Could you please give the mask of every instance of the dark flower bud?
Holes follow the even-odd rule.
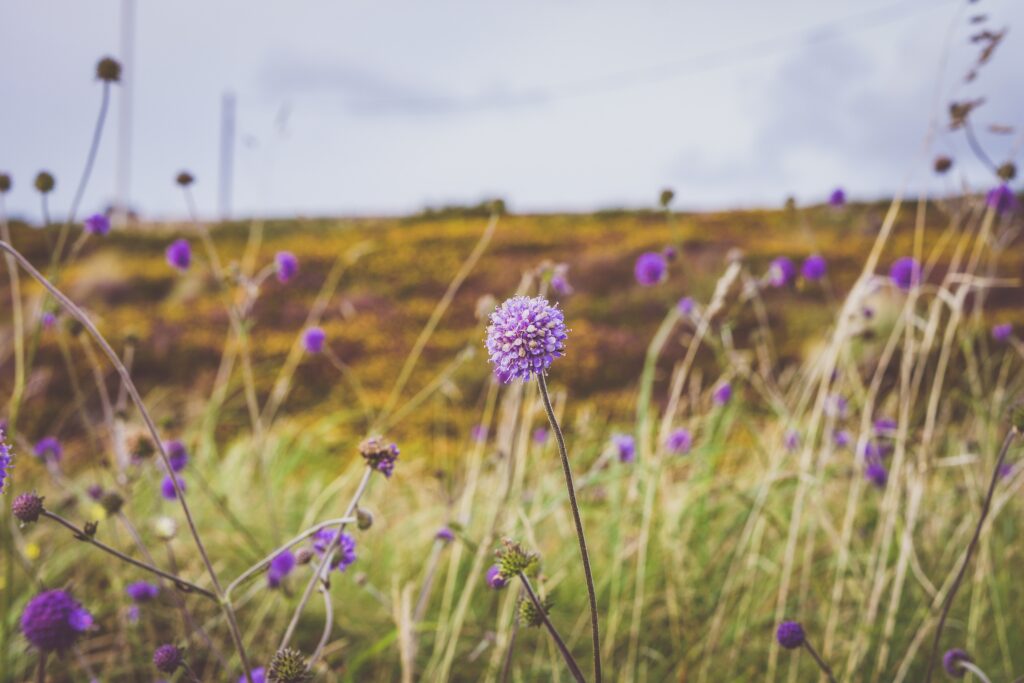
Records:
[[[943,174],[950,170],[953,164],[953,161],[949,156],[941,155],[936,157],[933,163],[934,171],[939,174]]]
[[[675,195],[674,191],[670,188],[664,188],[661,192],[659,198],[659,203],[661,207],[667,209],[673,200]]]
[[[1009,161],[1002,164],[997,170],[997,174],[1003,181],[1008,182],[1012,180],[1016,177],[1016,167],[1014,163]]]
[[[296,563],[299,565],[305,565],[309,563],[316,554],[314,550],[310,548],[302,548],[295,553]]]
[[[12,512],[17,519],[24,524],[36,522],[44,510],[43,499],[34,492],[21,494],[15,498],[12,504]]]
[[[274,683],[304,683],[312,679],[312,673],[307,667],[304,656],[297,650],[290,648],[284,648],[277,651],[271,661],[268,674],[268,680]]]
[[[136,459],[147,459],[153,455],[156,451],[155,447],[148,434],[138,431],[128,436],[127,445],[129,453]]]
[[[46,171],[40,171],[36,176],[34,182],[34,186],[41,194],[46,194],[52,191],[55,187],[55,179],[53,175]]]
[[[102,81],[115,83],[120,81],[121,69],[121,64],[116,60],[110,57],[104,57],[98,63],[96,69],[97,78]]]
[[[112,491],[103,494],[100,500],[100,504],[107,513],[109,515],[115,515],[120,512],[124,503],[124,499],[119,493]]]
[[[546,597],[540,599],[541,605],[543,609],[543,613],[539,610],[532,600],[526,599],[521,601],[519,610],[521,622],[530,627],[540,627],[544,622],[544,615],[548,614],[554,603],[550,598]]]
[[[154,666],[161,672],[170,674],[175,672],[183,664],[183,653],[177,646],[170,644],[160,645],[154,652],[153,657]]]
[[[507,579],[515,576],[521,572],[528,573],[535,572],[539,563],[539,558],[537,554],[528,552],[518,543],[506,538],[503,542],[504,547],[496,552],[500,574],[503,578]]]
[[[187,187],[194,183],[194,178],[192,174],[186,171],[181,171],[176,177],[176,182],[179,186],[183,187]]]
[[[357,527],[361,530],[367,530],[371,528],[374,522],[373,514],[361,508],[356,509]]]
[[[794,621],[784,621],[777,627],[776,638],[778,642],[783,648],[790,649],[795,649],[802,646],[805,641],[805,634],[801,624]]]
[[[98,522],[94,521],[90,521],[85,523],[84,528],[84,535],[89,538],[94,538],[98,529]]]
[[[7,173],[0,173],[0,193],[6,193],[11,189],[12,185],[12,181],[11,176]]]

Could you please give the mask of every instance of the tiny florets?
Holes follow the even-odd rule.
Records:
[[[671,454],[682,455],[687,453],[691,450],[693,441],[691,432],[685,428],[677,428],[670,433],[666,440],[666,448]]]
[[[83,632],[87,631],[93,624],[93,617],[68,593],[62,590],[52,590],[38,594],[28,602],[20,620],[21,631],[32,645],[42,652],[63,652],[69,649]]]
[[[252,683],[266,683],[267,679],[266,675],[266,671],[264,667],[259,667],[251,670],[251,679]],[[238,680],[238,683],[249,683],[244,673]]]
[[[507,584],[507,580],[502,575],[500,567],[497,565],[493,565],[486,571],[485,579],[488,586],[495,590],[504,588]]]
[[[951,677],[958,678],[963,678],[965,674],[965,670],[960,662],[971,662],[973,661],[966,651],[959,648],[954,648],[945,652],[942,660],[944,669]]]
[[[802,646],[805,641],[805,634],[801,624],[794,621],[784,621],[777,627],[776,637],[779,644],[786,649],[795,649]]]
[[[24,493],[15,497],[11,507],[13,515],[23,524],[32,523],[36,522],[44,510],[43,498],[34,493]]]
[[[824,257],[818,254],[814,254],[805,259],[801,267],[801,274],[804,279],[814,281],[822,279],[827,274],[827,263]]]
[[[993,325],[991,333],[994,340],[1001,343],[1006,342],[1013,335],[1013,326],[1009,323],[1005,323],[1001,324]]]
[[[63,452],[61,442],[55,437],[49,436],[41,439],[34,445],[33,451],[35,456],[45,461],[60,461]]]
[[[612,443],[617,453],[619,461],[623,463],[630,463],[635,461],[636,457],[636,453],[635,440],[633,436],[625,434],[619,434],[612,437]]]
[[[514,380],[527,381],[535,375],[545,373],[555,359],[563,356],[568,332],[562,311],[541,297],[518,296],[507,300],[495,309],[490,316],[490,324],[487,329],[486,346],[495,376],[500,382],[509,383]]]
[[[886,468],[880,463],[876,461],[870,461],[865,470],[865,478],[874,485],[879,488],[883,488],[887,485],[888,474]]]
[[[182,442],[178,440],[171,440],[163,444],[172,470],[179,473],[184,470],[187,466],[189,458],[187,450]]]
[[[793,281],[796,276],[796,266],[790,258],[782,256],[773,260],[769,266],[768,275],[768,281],[771,286],[777,288],[784,287]]]
[[[721,407],[727,405],[731,400],[733,391],[730,383],[726,381],[719,384],[715,389],[712,395],[712,398],[715,405]]]
[[[313,548],[318,555],[324,556],[332,547],[336,547],[331,563],[331,568],[343,572],[357,560],[356,540],[351,536],[345,533],[329,529],[321,529],[313,537]]]
[[[540,611],[531,599],[525,599],[521,601],[519,610],[521,622],[530,627],[540,627],[544,622],[544,616],[548,614],[554,602],[548,597],[540,598],[541,607],[543,612]]]
[[[284,550],[273,558],[270,563],[267,574],[268,585],[272,588],[278,587],[283,580],[289,575],[296,565],[296,556],[289,550]]]
[[[270,663],[268,680],[274,683],[303,683],[312,679],[313,675],[307,665],[304,657],[300,651],[290,648],[284,648],[276,652]]]
[[[389,477],[393,473],[395,462],[399,458],[400,451],[395,443],[389,443],[379,436],[373,436],[366,439],[360,444],[359,451],[369,467]]]
[[[172,476],[168,475],[161,481],[161,494],[164,499],[169,500],[175,500],[178,496],[174,483],[176,481],[182,493],[186,492],[186,486],[185,481],[180,477],[173,474],[174,478],[172,481]]]
[[[165,253],[168,264],[172,267],[180,271],[185,271],[191,266],[191,248],[189,242],[185,239],[178,239],[171,243],[167,248]]]
[[[179,647],[172,644],[164,644],[155,649],[153,656],[153,662],[156,668],[161,672],[170,674],[175,672],[183,664],[183,654]]]
[[[435,537],[438,540],[446,543],[454,540],[455,536],[454,532],[448,527],[443,527],[436,532]]]
[[[845,205],[846,201],[846,194],[844,188],[837,188],[830,194],[829,201],[829,205],[837,207]]]

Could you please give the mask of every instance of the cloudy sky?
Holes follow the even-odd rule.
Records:
[[[1024,30],[1024,3],[1019,0],[746,0],[612,3],[553,0],[506,3],[450,2],[181,0],[137,3],[130,93],[133,109],[130,196],[132,204],[147,217],[174,217],[184,210],[172,178],[185,167],[197,175],[196,198],[206,215],[217,213],[220,101],[226,89],[238,96],[238,127],[233,204],[234,215],[293,215],[405,213],[430,205],[504,196],[514,210],[539,211],[651,205],[663,185],[675,188],[679,206],[689,208],[778,205],[789,193],[806,202],[819,201],[837,184],[861,199],[887,195],[908,179],[912,188],[931,182],[921,146],[932,119],[954,98],[986,95],[977,124],[1024,125],[1024,96],[1018,68],[1024,61],[1024,37],[1012,31],[977,80],[965,86],[962,77],[979,51],[967,38],[981,28]],[[0,167],[16,178],[7,208],[23,216],[39,215],[30,179],[42,167],[58,176],[55,213],[67,209],[84,160],[100,99],[100,86],[91,78],[95,61],[104,54],[120,56],[121,0],[0,0]],[[121,89],[117,89],[83,211],[97,210],[115,199]],[[940,134],[934,149],[953,155],[970,183],[990,182],[958,135]],[[982,142],[997,161],[1005,158],[1015,138],[981,131]],[[982,26],[967,23],[977,13],[990,17]]]

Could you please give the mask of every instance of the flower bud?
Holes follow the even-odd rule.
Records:
[[[116,60],[110,57],[105,57],[98,62],[96,69],[97,79],[110,83],[116,83],[120,81],[121,69],[121,64]]]
[[[374,518],[371,512],[358,507],[356,511],[357,523],[357,527],[361,530],[367,530],[371,528],[374,522]]]
[[[55,187],[55,179],[53,175],[46,171],[40,171],[36,176],[34,182],[34,186],[41,194],[46,194],[52,191]]]
[[[7,193],[11,189],[12,185],[12,181],[11,176],[7,173],[0,173],[0,193]]]
[[[40,516],[44,511],[43,498],[34,493],[19,494],[12,503],[12,512],[19,521],[24,524],[36,522]]]
[[[277,683],[304,683],[312,679],[312,673],[308,668],[304,657],[300,651],[290,648],[282,648],[276,652],[270,663],[268,680]]]
[[[194,183],[194,178],[192,174],[187,171],[181,171],[176,177],[176,182],[179,186],[183,187],[187,187]]]

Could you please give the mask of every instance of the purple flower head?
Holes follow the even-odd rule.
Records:
[[[895,286],[904,292],[908,291],[919,284],[921,277],[921,267],[919,262],[915,259],[908,256],[903,256],[894,261],[890,268],[890,278]]]
[[[732,397],[732,389],[731,384],[727,381],[722,381],[715,389],[712,395],[712,399],[714,404],[719,407],[723,407],[729,403]]]
[[[963,678],[965,674],[965,670],[960,663],[965,661],[970,662],[974,661],[963,649],[955,648],[945,652],[943,656],[943,667],[949,676],[956,678]]]
[[[830,195],[828,203],[832,206],[837,207],[845,205],[846,201],[846,192],[841,188],[836,188]]]
[[[125,589],[126,594],[135,602],[140,603],[150,602],[158,597],[159,591],[159,586],[145,581],[139,581],[128,584]]]
[[[805,641],[805,634],[801,624],[794,621],[784,621],[778,625],[776,633],[776,639],[781,646],[787,649],[795,649],[801,647]]]
[[[486,582],[491,588],[496,590],[504,588],[507,584],[507,580],[501,576],[500,568],[496,565],[492,565],[486,572]]]
[[[393,472],[395,463],[400,454],[400,450],[395,443],[389,443],[379,436],[374,436],[366,439],[359,445],[359,451],[369,467],[383,474],[389,479]]]
[[[987,195],[987,205],[1000,214],[1015,211],[1018,207],[1018,201],[1016,196],[1006,183],[991,189]]]
[[[5,430],[0,427],[0,494],[4,493],[6,489],[6,485],[9,478],[12,467],[13,455],[10,448],[5,440]]]
[[[310,327],[305,330],[303,334],[303,346],[308,353],[320,353],[323,349],[326,338],[326,333],[321,327]]]
[[[187,451],[183,443],[177,440],[172,440],[164,443],[164,447],[167,453],[171,468],[175,472],[181,472],[186,468],[189,459]]]
[[[34,445],[34,452],[35,456],[45,461],[49,460],[60,461],[62,456],[62,448],[61,444],[57,438],[52,436],[42,438]]]
[[[435,539],[445,542],[450,542],[454,540],[455,536],[453,531],[448,527],[443,527],[437,531],[435,535]]]
[[[634,270],[635,279],[641,286],[652,286],[661,282],[665,279],[667,272],[667,263],[664,256],[660,253],[656,252],[645,252],[638,257],[635,263]]]
[[[267,573],[268,585],[272,588],[278,587],[283,580],[289,575],[296,565],[296,557],[291,551],[287,549],[276,555],[271,561]]]
[[[692,297],[687,296],[680,299],[677,303],[677,311],[684,316],[688,317],[692,316],[695,310],[695,303]]]
[[[547,442],[549,432],[546,427],[539,427],[535,429],[532,436],[534,443],[542,445]]]
[[[827,274],[827,263],[824,257],[818,254],[814,254],[806,258],[802,264],[801,269],[801,274],[804,279],[812,281],[816,281],[821,279]]]
[[[666,448],[670,453],[680,455],[688,453],[692,447],[692,436],[689,430],[685,428],[677,428],[670,433],[666,441]]]
[[[292,252],[286,251],[280,251],[275,254],[276,275],[279,282],[283,283],[287,283],[293,279],[298,272],[299,268],[298,260]]]
[[[1013,326],[1009,323],[1005,323],[1003,324],[998,324],[993,327],[991,331],[992,337],[996,342],[1003,343],[1009,340],[1013,332]]]
[[[852,441],[852,437],[848,430],[836,430],[833,435],[833,442],[837,448],[845,448],[849,446]]]
[[[20,620],[21,631],[32,646],[42,652],[56,652],[61,653],[69,649],[83,632],[87,631],[93,624],[93,616],[64,590],[50,590],[37,595],[28,602]]]
[[[562,312],[543,298],[535,297],[516,296],[505,301],[490,314],[490,324],[487,329],[486,346],[495,375],[503,384],[514,380],[527,381],[535,375],[545,373],[555,359],[563,356],[568,332]]]
[[[184,239],[178,239],[170,244],[167,248],[165,254],[168,264],[172,267],[182,272],[187,270],[191,264],[191,250],[189,242]]]
[[[153,656],[153,662],[158,671],[165,673],[174,673],[183,664],[183,653],[179,648],[172,644],[164,644],[155,649]]]
[[[481,424],[476,424],[471,429],[470,434],[473,441],[478,442],[486,441],[488,433],[487,427]]]
[[[789,429],[784,436],[784,445],[786,449],[791,452],[796,450],[800,444],[800,437],[799,432],[794,429]]]
[[[100,501],[103,497],[105,492],[101,485],[97,484],[92,484],[87,487],[86,491],[87,495],[91,500],[96,501]]]
[[[331,561],[331,568],[343,572],[356,561],[357,557],[355,539],[348,534],[330,529],[322,529],[313,536],[313,548],[321,556],[325,555],[331,546],[336,548]]]
[[[50,312],[46,312],[42,314],[40,321],[44,329],[51,329],[55,325],[56,321],[56,317],[54,313]]]
[[[636,457],[635,444],[635,440],[631,435],[619,434],[612,437],[612,442],[617,452],[620,462],[627,463],[634,462]]]
[[[897,421],[890,418],[882,417],[875,420],[873,425],[875,432],[881,436],[893,436],[899,427]]]
[[[796,268],[792,260],[788,257],[782,256],[773,260],[769,266],[768,275],[769,284],[773,287],[777,288],[784,287],[792,282],[796,276]]]
[[[266,683],[266,672],[264,666],[251,670],[251,677],[252,683]],[[244,674],[239,678],[238,683],[248,683],[245,675]]]
[[[552,276],[550,283],[552,290],[557,294],[561,296],[566,296],[571,295],[574,291],[574,289],[568,280],[566,274],[560,273]]]
[[[177,493],[174,486],[174,482],[170,476],[166,476],[162,481],[161,486],[161,494],[164,499],[169,500],[175,500],[177,497]],[[186,491],[186,486],[185,482],[181,477],[174,475],[179,487],[183,493]]]
[[[105,236],[110,230],[111,226],[109,218],[103,214],[94,214],[85,219],[84,224],[84,229],[90,234],[98,236]]]
[[[869,462],[865,470],[865,478],[874,485],[879,488],[884,488],[887,482],[888,474],[884,466],[877,462]]]

